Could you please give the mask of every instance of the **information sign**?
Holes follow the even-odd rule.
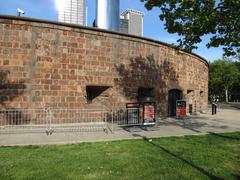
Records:
[[[147,102],[143,103],[143,125],[155,125],[155,103],[153,102]]]
[[[176,115],[178,118],[182,118],[186,116],[186,101],[184,100],[177,100],[176,103]]]

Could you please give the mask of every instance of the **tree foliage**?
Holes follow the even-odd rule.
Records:
[[[222,60],[218,60],[209,64],[209,95],[212,96],[210,95],[226,96],[226,101],[228,101],[228,93],[231,88],[235,85],[240,82],[239,80],[240,78],[240,72],[239,63],[230,61]]]
[[[216,47],[223,46],[224,51],[226,56],[234,56],[240,52],[240,0],[140,0],[145,3],[145,7],[149,10],[155,7],[160,8],[160,19],[165,22],[165,29],[170,33],[177,33],[181,37],[178,41],[178,46],[187,50],[191,51],[195,48],[197,48],[196,44],[202,41],[201,37],[205,35],[211,35],[210,41],[205,45],[208,47]]]

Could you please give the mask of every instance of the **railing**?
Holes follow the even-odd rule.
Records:
[[[112,115],[111,113],[112,119],[112,123],[118,126],[128,126],[141,125],[143,123],[142,118],[142,109],[139,109],[133,108],[131,109],[126,109],[116,110],[112,111]]]
[[[7,109],[5,110],[0,110],[0,132],[11,132],[28,131],[32,131],[36,132],[43,131],[43,133],[46,129],[46,120],[47,110],[45,109]]]
[[[135,108],[115,110],[109,111],[98,109],[89,109],[49,108],[45,108],[41,109],[10,109],[0,110],[0,133],[8,133],[31,132],[46,132],[48,135],[54,132],[73,131],[101,131],[103,130],[107,132],[109,129],[112,133],[116,128],[127,126],[137,126],[143,124],[142,112],[141,108],[137,109]]]
[[[92,110],[84,109],[67,109],[50,108],[46,109],[14,109],[0,110],[0,133],[7,133],[30,132],[45,132],[48,134],[59,131],[91,131],[102,130],[106,131],[107,127],[107,118],[108,114],[106,110],[90,109]]]
[[[48,128],[50,132],[53,131],[95,131],[102,130],[106,131],[107,129],[107,118],[108,112],[104,110],[96,109],[52,109],[48,112],[49,114],[49,120],[48,124],[50,124],[49,128]]]

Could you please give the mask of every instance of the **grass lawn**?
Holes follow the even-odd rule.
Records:
[[[0,180],[13,179],[104,179],[132,179],[136,180],[149,179],[219,179],[240,179],[240,132],[237,133],[217,134],[212,134],[201,136],[169,137],[171,138],[155,138],[151,140],[147,139],[94,143],[84,143],[69,145],[26,146],[24,147],[0,147]]]

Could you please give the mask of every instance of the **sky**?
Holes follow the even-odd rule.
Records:
[[[127,9],[132,9],[144,12],[144,37],[150,38],[171,44],[176,42],[178,38],[177,34],[169,34],[164,28],[164,22],[160,21],[159,16],[160,12],[158,8],[155,8],[150,11],[146,10],[143,3],[139,0],[120,0],[120,14]],[[22,16],[28,17],[51,20],[57,21],[57,9],[55,0],[0,0],[0,14],[13,15],[17,15],[17,8],[23,9],[26,13]],[[195,53],[201,56],[207,60],[207,61],[211,61],[216,60],[222,58],[223,51],[222,48],[208,48],[204,45],[208,42],[209,37],[205,36],[202,40],[204,40],[198,45],[198,49],[193,51]],[[95,16],[95,0],[88,0],[88,20],[87,25],[91,26]]]

